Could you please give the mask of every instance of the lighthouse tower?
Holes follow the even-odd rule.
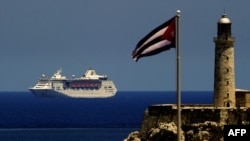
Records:
[[[223,14],[221,18],[219,20],[217,24],[217,37],[214,38],[215,46],[215,58],[214,79],[214,106],[217,107],[235,107],[235,87],[234,56],[234,39],[231,35],[231,22],[229,18],[228,18],[226,14]]]

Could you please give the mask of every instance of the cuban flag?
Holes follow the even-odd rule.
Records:
[[[132,53],[132,58],[136,61],[138,61],[138,59],[145,56],[149,56],[154,55],[159,53],[170,49],[171,48],[175,48],[176,27],[175,21],[176,23],[176,16],[174,16],[174,17],[164,23],[153,30],[149,33],[143,38],[139,41],[136,47]]]

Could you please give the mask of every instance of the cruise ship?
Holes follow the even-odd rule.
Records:
[[[36,85],[28,89],[33,93],[33,94],[39,97],[61,97],[82,98],[104,98],[111,97],[115,95],[117,91],[117,89],[113,81],[108,79],[107,75],[98,75],[94,69],[88,69],[85,74],[80,77],[75,77],[73,74],[71,78],[69,78],[69,79],[62,75],[62,69],[59,69],[54,73],[52,77],[48,78],[43,74],[39,80],[38,81]]]

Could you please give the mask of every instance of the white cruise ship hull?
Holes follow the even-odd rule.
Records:
[[[110,90],[66,90],[58,91],[51,89],[30,89],[31,92],[38,97],[62,97],[79,98],[105,98],[114,96],[116,93],[116,91]]]
[[[34,87],[29,88],[29,89],[32,93],[38,97],[61,97],[82,98],[105,98],[114,96],[116,94],[117,90],[112,80],[108,80],[106,76],[97,75],[95,71],[93,70],[88,70],[82,77],[76,78],[75,77],[68,79],[64,76],[61,75],[61,70],[59,70],[50,78],[46,78],[44,74],[42,77]]]

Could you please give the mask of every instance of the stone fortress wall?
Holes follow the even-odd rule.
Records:
[[[227,125],[242,125],[240,124],[246,125],[250,123],[250,108],[248,107],[237,107],[233,108],[229,107],[215,107],[212,105],[182,105],[181,116],[182,127],[188,127],[192,125],[190,124],[203,123],[209,121],[218,123],[220,126]],[[146,139],[147,133],[151,129],[156,127],[160,123],[168,123],[173,122],[177,124],[177,109],[176,105],[172,104],[164,104],[160,105],[152,105],[148,107],[144,113],[144,117],[143,122],[141,128],[141,136]]]

